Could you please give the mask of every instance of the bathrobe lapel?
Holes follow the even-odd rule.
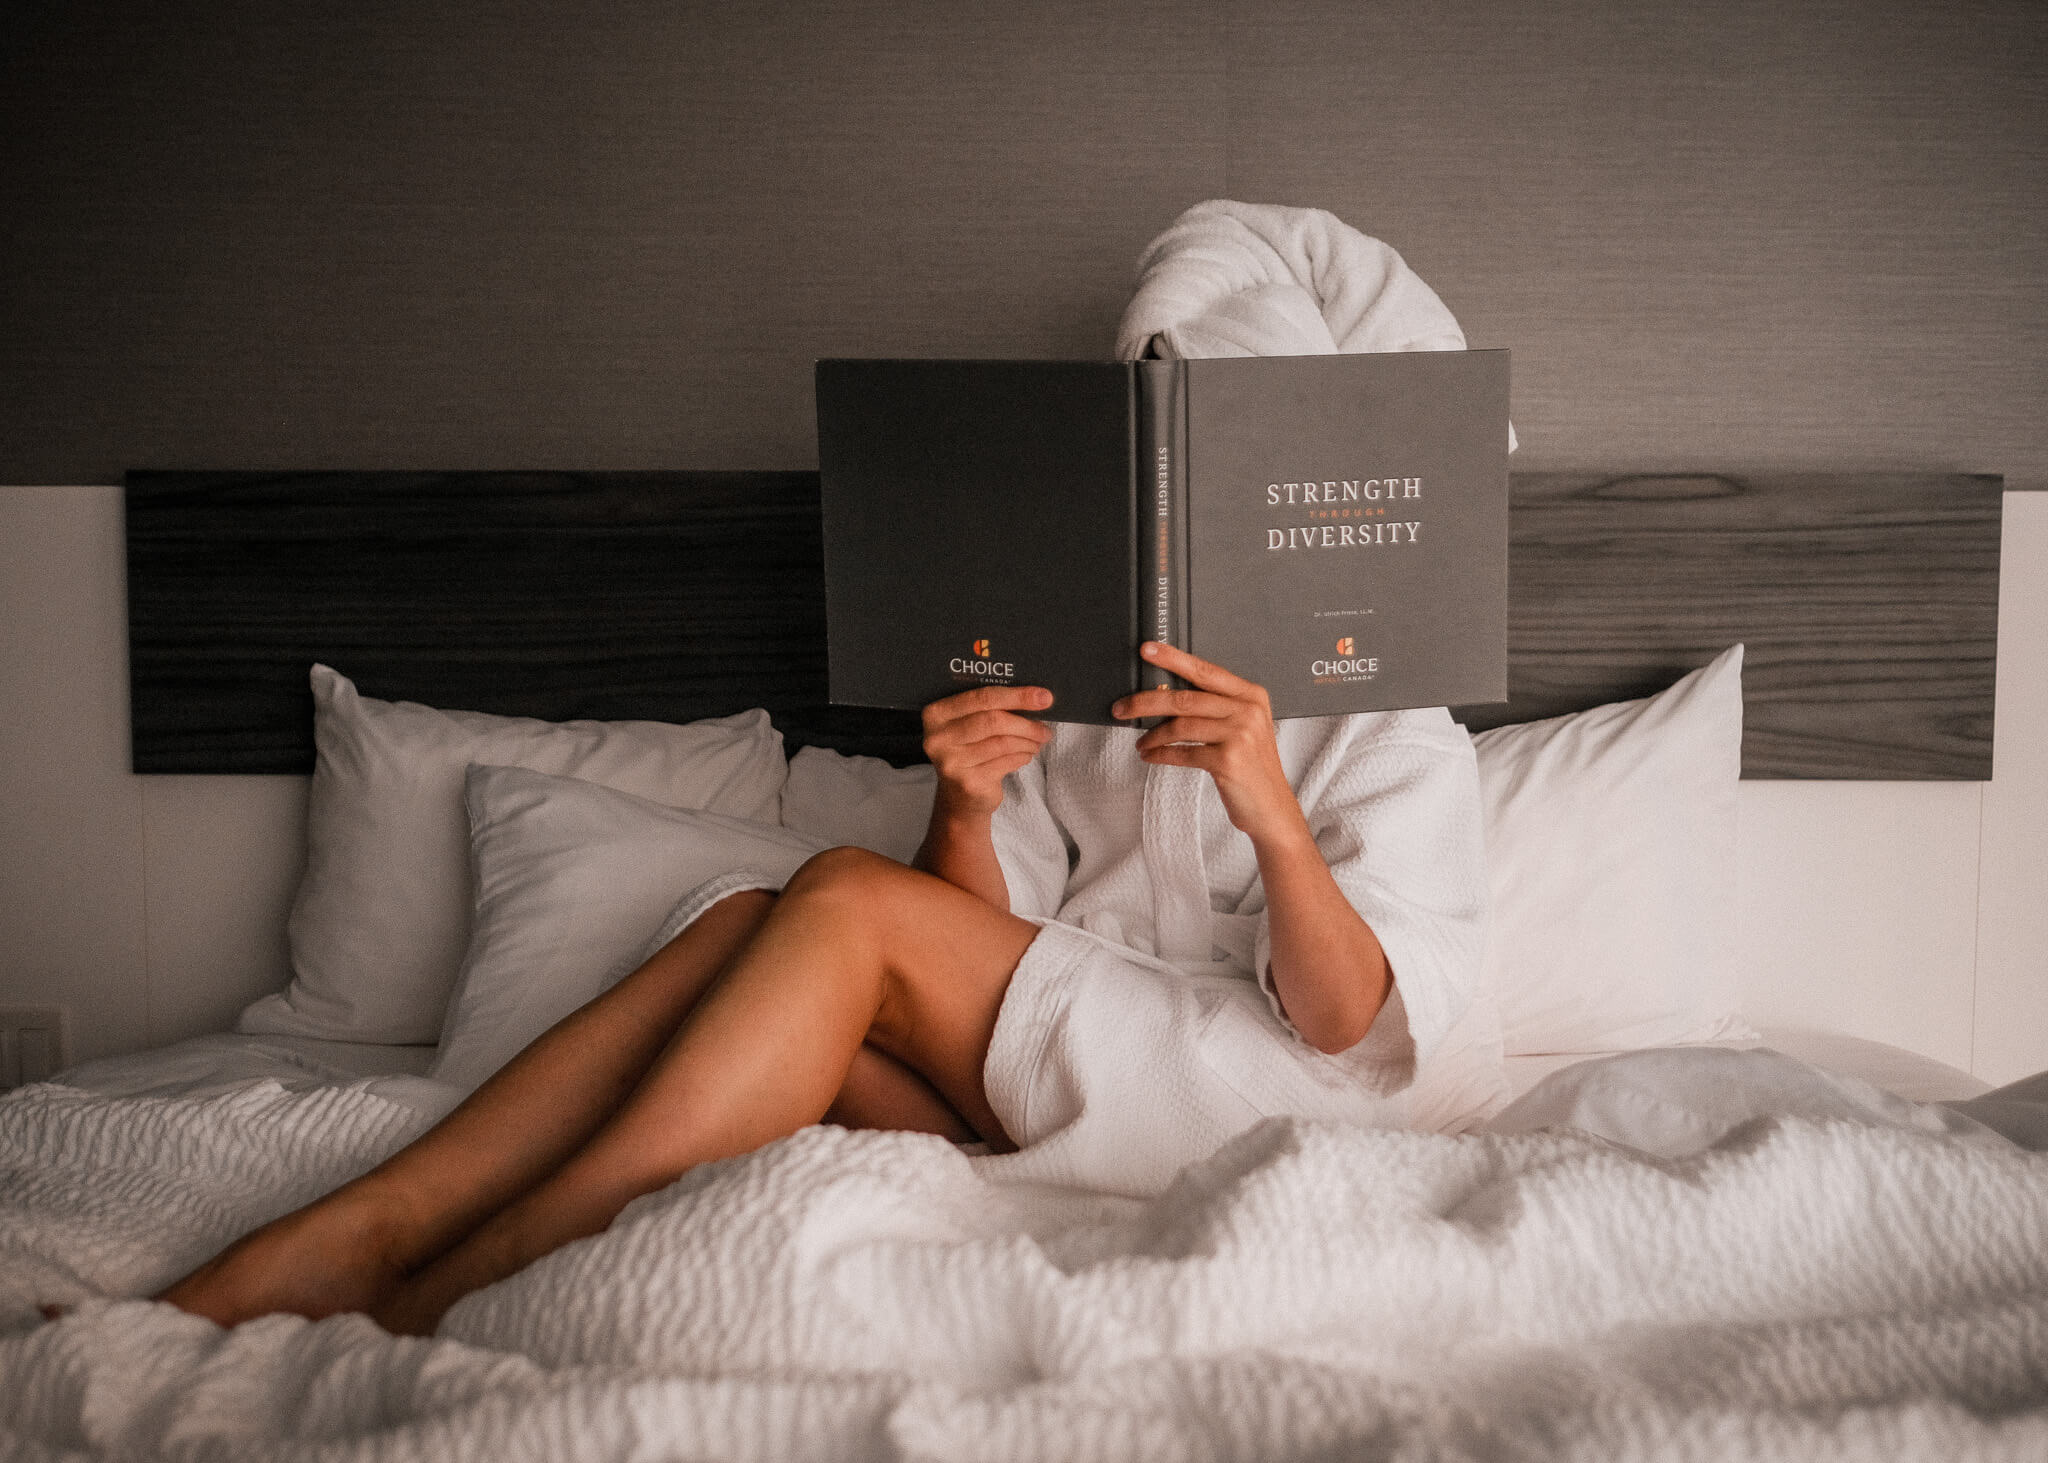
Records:
[[[1203,798],[1208,795],[1209,776],[1200,769],[1147,765],[1143,794],[1142,837],[1145,860],[1151,874],[1154,934],[1160,956],[1177,963],[1207,963],[1211,957],[1210,907],[1200,822]]]

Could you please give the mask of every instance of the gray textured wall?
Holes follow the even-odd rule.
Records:
[[[1522,466],[1898,467],[2003,472],[2014,486],[2047,486],[2048,5],[1907,0],[1734,0],[1696,7],[1617,0],[1153,3],[538,4],[531,0],[309,7],[211,0],[97,6],[15,0],[0,71],[0,483],[113,482],[127,466],[806,466],[813,460],[808,364],[818,354],[1103,354],[1140,246],[1188,202],[1217,195],[1325,206],[1401,248],[1483,344],[1514,348]]]

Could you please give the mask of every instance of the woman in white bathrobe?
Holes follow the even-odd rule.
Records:
[[[1476,774],[1469,742],[1441,710],[1274,723],[1262,688],[1176,649],[1149,643],[1143,653],[1191,687],[1135,693],[1113,708],[1122,719],[1166,718],[1148,731],[1051,726],[1018,713],[1050,707],[1042,688],[982,687],[927,707],[925,747],[939,778],[929,833],[912,869],[858,849],[833,849],[809,861],[780,892],[730,887],[645,965],[543,1035],[427,1134],[363,1177],[241,1240],[161,1297],[228,1326],[261,1313],[367,1311],[394,1332],[430,1333],[453,1301],[610,1222],[627,1203],[704,1162],[745,1152],[816,1121],[925,1131],[1011,1153],[1035,1176],[1142,1194],[1263,1116],[1288,1112],[1398,1124],[1400,1090],[1464,1005],[1479,963],[1483,894]]]

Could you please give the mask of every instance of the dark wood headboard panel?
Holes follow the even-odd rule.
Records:
[[[1510,570],[1510,704],[1469,710],[1463,718],[1474,730],[1652,693],[1738,640],[1744,642],[1744,777],[1987,781],[1991,777],[2002,478],[1982,475],[1638,475],[1528,474],[1513,477]]]
[[[812,743],[906,760],[919,756],[914,715],[828,706],[818,484],[816,472],[643,472],[543,473],[471,472],[129,472],[126,491],[134,770],[141,772],[308,772],[314,763],[307,667],[319,660],[350,676],[367,696],[546,719],[685,720],[767,706],[792,746]]]
[[[312,766],[308,664],[331,663],[375,697],[538,717],[680,720],[766,705],[789,741],[914,760],[918,738],[912,715],[827,706],[817,476],[809,472],[136,472],[126,481],[134,767],[137,772],[296,772]],[[1990,777],[2000,480],[1967,476],[1729,476],[1517,474],[1513,481],[1510,703],[1460,711],[1475,730],[1653,692],[1738,639],[1745,642],[1745,776],[1982,779]]]

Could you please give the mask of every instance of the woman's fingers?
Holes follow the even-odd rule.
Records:
[[[1270,722],[1270,704],[1264,688],[1219,666],[1159,641],[1146,641],[1140,649],[1148,661],[1191,682],[1191,687],[1151,689],[1123,697],[1111,707],[1112,715],[1124,720],[1151,717],[1188,717],[1233,718],[1255,711],[1257,721]]]
[[[1019,736],[996,736],[981,739],[960,748],[955,756],[948,759],[948,771],[964,773],[981,768],[994,761],[1014,757],[1020,759],[1017,765],[1030,761],[1042,749],[1042,739]]]
[[[1013,712],[1048,709],[1054,699],[1046,688],[1031,686],[991,686],[982,686],[929,703],[922,710],[922,727],[928,734],[959,720],[983,712]]]
[[[1120,699],[1111,708],[1112,715],[1122,719],[1183,716],[1213,718],[1227,717],[1242,708],[1242,703],[1236,699],[1208,691],[1182,688],[1158,688],[1134,693]]]
[[[1182,742],[1162,744],[1140,749],[1141,760],[1153,765],[1192,767],[1215,774],[1227,753],[1226,749],[1211,743]]]
[[[1210,662],[1160,642],[1148,641],[1140,649],[1147,661],[1192,683],[1189,688],[1150,690],[1123,697],[1111,710],[1120,718],[1155,716],[1168,718],[1137,739],[1137,754],[1148,764],[1197,768],[1209,774],[1234,825],[1258,841],[1262,836],[1287,834],[1301,826],[1301,813],[1280,760],[1269,698],[1263,687]]]
[[[1184,716],[1171,718],[1147,730],[1135,744],[1140,753],[1175,743],[1215,745],[1224,742],[1239,726],[1238,721],[1219,717]]]
[[[1211,662],[1159,641],[1148,641],[1141,644],[1140,651],[1147,661],[1173,674],[1178,675],[1200,689],[1235,698],[1265,699],[1263,687]]]
[[[931,703],[923,709],[923,747],[939,778],[935,817],[939,812],[985,814],[1001,803],[1003,778],[1034,760],[1052,735],[1052,727],[1018,713],[1045,709],[1053,703],[1051,693],[1040,687],[983,686]]]
[[[944,750],[969,747],[980,741],[996,737],[1020,737],[1040,743],[1051,738],[1051,727],[1004,710],[986,710],[969,713],[928,732],[923,740],[927,754],[935,759]]]
[[[935,815],[991,814],[1002,801],[1005,778],[1032,762],[1042,751],[1042,743],[1034,738],[1002,737],[985,739],[933,758],[939,781],[935,796]]]
[[[1037,754],[1037,748],[1027,752],[1018,752],[997,757],[978,765],[973,771],[974,776],[988,779],[995,789],[996,801],[1000,802],[1003,781],[1007,776],[1032,762]]]

